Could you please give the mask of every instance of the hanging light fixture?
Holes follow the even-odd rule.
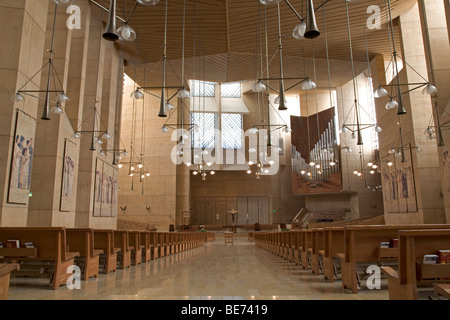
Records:
[[[44,106],[43,113],[41,117],[42,120],[50,120],[50,113],[58,114],[62,114],[63,110],[61,104],[71,99],[64,92],[63,86],[55,68],[53,58],[55,52],[54,51],[56,22],[58,6],[70,4],[71,0],[54,0],[55,6],[52,30],[51,43],[50,49],[46,51],[49,52],[49,57],[48,62],[41,67],[39,71],[20,88],[11,98],[12,101],[18,103],[24,102],[25,98],[24,95],[30,96],[38,99],[42,99],[37,94],[44,93]],[[25,89],[26,86],[48,66],[48,73],[46,81],[46,90],[29,90]],[[51,88],[52,79],[56,78],[60,88]],[[51,93],[57,94],[54,102],[51,99]],[[51,104],[56,103],[56,106],[51,109]]]
[[[301,24],[296,25],[296,26],[293,31],[293,34],[292,34],[295,39],[302,39],[306,38],[304,37],[306,29],[306,23],[304,22],[299,23]]]
[[[262,81],[258,80],[254,85],[252,88],[252,91],[258,93],[264,92],[267,88],[265,84]]]
[[[172,89],[178,89],[176,94],[168,98],[166,90],[170,88],[167,86],[167,79],[166,75],[167,69],[167,48],[168,26],[168,0],[165,3],[165,15],[163,49],[163,64],[162,87],[140,87],[136,90],[140,92],[133,92],[133,95],[140,99],[144,93],[148,93],[154,96],[158,96],[147,91],[151,89],[161,89],[161,94],[158,98],[160,99],[160,105],[158,117],[163,118],[167,118],[168,116],[167,112],[175,110],[175,107],[170,102],[173,98],[177,97],[182,100],[190,97],[190,92],[186,88],[184,84],[184,68],[185,63],[184,59],[185,43],[184,45],[185,37],[185,24],[186,4],[186,0],[184,1],[183,10],[183,41],[182,72],[182,83],[180,87],[170,87]],[[156,5],[160,1],[147,1],[143,0],[137,2],[141,3],[145,2],[149,5]],[[173,126],[166,123],[164,129],[164,130]],[[180,124],[173,125],[176,129],[180,129]],[[181,127],[184,128],[183,118],[182,116]],[[192,129],[192,126],[188,129]]]
[[[388,91],[384,88],[380,86],[374,93],[374,97],[377,98],[381,98],[389,96],[389,95]]]
[[[161,132],[163,133],[167,133],[169,130],[169,128],[165,125],[161,128]]]
[[[138,5],[141,4],[145,6],[156,5],[160,0],[153,0],[149,1],[143,0],[137,0],[130,14],[126,20],[116,15],[117,7],[117,0],[110,0],[110,5],[108,10],[100,4],[93,0],[90,0],[90,2],[108,13],[108,16],[104,33],[102,34],[102,38],[106,40],[115,42],[119,40],[126,41],[132,41],[136,40],[137,36],[135,30],[128,25]],[[121,21],[123,24],[121,27],[117,28],[117,20]]]
[[[168,17],[168,0],[166,0],[165,7],[165,25],[164,34],[163,55],[163,70],[162,89],[160,105],[160,113],[159,111],[158,117],[167,117],[166,106],[166,73],[167,53],[167,49]]]
[[[102,36],[105,40],[111,41],[115,41],[119,40],[119,36],[116,31],[117,31],[116,14],[116,8],[117,8],[116,4],[116,0],[110,0],[109,14],[105,30]]]
[[[137,89],[131,93],[130,97],[131,97],[136,100],[140,100],[144,99],[144,94],[138,89]]]
[[[388,110],[392,110],[393,109],[398,108],[398,104],[397,101],[396,101],[392,99],[390,99],[390,101],[386,104],[385,108]]]
[[[190,96],[190,92],[184,87],[182,87],[178,92],[177,94],[178,98],[183,99],[189,98]]]
[[[58,102],[55,107],[52,108],[51,112],[54,114],[62,114],[63,112],[63,110],[60,105],[59,102]]]
[[[316,88],[316,83],[308,78],[302,83],[302,85],[301,86],[303,90],[311,90]]]
[[[304,35],[305,38],[310,39],[314,39],[320,36],[320,31],[319,31],[317,26],[316,21],[313,4],[313,0],[306,0],[307,6],[306,11],[307,9],[306,25],[306,29]]]
[[[403,115],[407,113],[403,103],[403,95],[419,88],[425,87],[422,91],[423,94],[427,94],[433,97],[437,94],[438,89],[421,75],[404,60],[397,54],[394,33],[393,22],[391,12],[391,7],[390,0],[387,0],[387,7],[386,7],[388,18],[388,30],[391,47],[393,51],[391,60],[393,67],[392,73],[394,73],[393,80],[393,84],[389,85],[381,85],[374,93],[375,98],[389,97],[390,101],[386,105],[386,109],[390,110],[397,108],[397,115]],[[413,70],[424,82],[408,83],[401,83],[400,79],[399,64],[398,59],[402,59],[405,66]],[[403,85],[409,88],[403,93],[402,91]],[[383,87],[391,87],[391,94]],[[426,22],[426,17],[424,17],[426,29],[427,29]],[[411,86],[415,86],[414,88],[410,88]],[[421,5],[424,5],[423,0]]]
[[[119,37],[119,40],[128,41],[132,41],[136,40],[137,36],[135,30],[128,25],[128,23],[126,23],[117,29],[117,33]]]
[[[289,78],[289,80],[299,80],[299,82],[292,86],[286,89],[284,81],[287,79],[284,77],[283,56],[283,51],[281,23],[280,1],[259,0],[264,5],[277,5],[278,29],[278,49],[280,60],[280,78],[266,78],[258,79],[252,89],[255,92],[259,93],[264,92],[268,87],[279,94],[278,95],[274,103],[278,106],[278,110],[283,111],[288,109],[287,106],[286,91],[292,89],[298,85],[302,84],[302,89],[307,90],[316,88],[316,84],[307,77],[301,78]],[[319,31],[315,25],[315,19],[314,8],[307,15],[309,18],[309,23],[304,23],[301,17],[287,0],[285,1],[302,22],[302,27],[295,28],[294,32],[296,36],[300,36],[300,31],[301,33],[304,24],[305,34],[309,31],[308,36],[310,39],[314,38],[320,34],[312,35]],[[271,80],[275,80],[279,81],[279,90],[276,90],[267,82]],[[312,7],[312,0],[308,0],[310,4]],[[267,24],[267,18],[265,22]]]
[[[259,0],[261,4],[266,5],[274,5],[278,4],[284,0]]]
[[[344,133],[350,130],[352,139],[357,140],[357,145],[361,147],[364,143],[362,137],[362,131],[369,128],[373,128],[378,133],[382,132],[382,128],[377,125],[375,120],[371,119],[374,123],[365,124],[361,123],[361,118],[360,114],[363,107],[359,103],[358,98],[358,94],[356,86],[356,77],[353,54],[352,38],[351,33],[350,21],[348,5],[348,1],[345,1],[346,9],[347,25],[349,42],[350,52],[350,58],[351,62],[354,102],[353,106],[344,122],[345,122],[341,129],[341,133]],[[356,124],[350,124],[346,123],[349,116],[354,107],[354,117],[356,121]],[[383,87],[376,90],[375,95],[384,96],[386,91]],[[369,68],[369,74],[370,72],[370,64],[368,58],[368,50],[366,34],[364,28],[364,35],[366,46],[366,51]],[[396,104],[396,101],[392,100],[386,105],[386,108],[395,108]]]
[[[146,6],[152,6],[156,5],[161,1],[159,0],[137,0],[138,3],[143,5]]]

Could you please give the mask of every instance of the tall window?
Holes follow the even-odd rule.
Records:
[[[191,132],[192,136],[192,148],[204,148],[211,149],[215,148],[215,135],[216,121],[216,117],[214,113],[191,113],[191,124],[196,126]]]
[[[222,139],[222,147],[225,149],[242,149],[242,131],[243,127],[242,114],[221,114],[221,125],[222,131],[221,129]]]
[[[215,87],[216,83],[209,82],[196,80],[192,80],[191,83],[191,93],[193,97],[215,97]]]
[[[192,148],[199,149],[205,148],[210,149],[215,148],[216,139],[215,130],[220,128],[222,145],[222,149],[242,149],[242,143],[243,117],[241,113],[236,113],[236,103],[226,99],[233,98],[242,98],[242,85],[240,82],[220,84],[221,88],[221,97],[222,101],[221,110],[225,113],[217,112],[191,112],[191,124],[196,127],[191,131]],[[195,80],[191,80],[191,92],[193,97],[216,97],[216,87],[217,83]],[[225,101],[230,102],[231,107],[226,105]],[[211,103],[211,99],[209,99],[207,103]],[[207,111],[207,107],[204,111]]]
[[[236,82],[238,83],[226,83],[221,85],[221,97],[224,98],[241,98],[242,92],[242,87],[240,82]]]

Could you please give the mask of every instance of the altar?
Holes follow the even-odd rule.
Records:
[[[225,225],[227,226],[222,226],[222,229],[227,230],[234,233],[237,233],[237,229],[239,228],[243,229],[245,227],[242,225]]]

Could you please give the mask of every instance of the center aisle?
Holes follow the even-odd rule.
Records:
[[[203,247],[160,259],[126,270],[118,270],[116,274],[105,275],[101,274],[98,279],[82,282],[82,290],[70,290],[65,286],[54,292],[43,288],[11,285],[9,300],[32,299],[54,299],[63,300],[67,299],[82,300],[87,299],[126,300],[130,299],[145,300],[200,300],[204,299],[219,300],[362,300],[388,300],[388,290],[363,290],[355,295],[343,290],[340,281],[330,283],[324,280],[322,276],[316,276],[283,259],[255,246],[254,242],[248,242],[246,234],[235,234],[234,245],[225,244],[223,234],[216,234],[216,241],[208,243]]]

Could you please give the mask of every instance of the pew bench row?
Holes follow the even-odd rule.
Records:
[[[42,269],[49,270],[48,274],[50,279],[51,288],[55,290],[65,284],[70,275],[66,272],[70,266],[79,265],[82,271],[82,279],[87,280],[92,277],[97,277],[101,269],[106,275],[117,270],[128,268],[132,265],[136,265],[203,246],[206,241],[214,241],[214,237],[204,233],[163,232],[143,231],[83,229],[61,228],[0,228],[0,265],[18,263],[22,266],[39,266],[39,263],[45,263],[46,268],[40,268],[39,276],[43,275]],[[26,272],[26,268],[20,268],[20,272]]]
[[[450,225],[405,225],[389,226],[381,225],[373,226],[357,225],[343,227],[331,227],[285,232],[273,232],[259,233],[254,235],[256,245],[298,265],[307,270],[311,270],[313,274],[322,276],[327,280],[334,283],[339,277],[342,281],[342,287],[356,294],[361,289],[361,282],[358,267],[372,265],[381,266],[381,271],[388,276],[388,282],[390,299],[418,299],[417,288],[419,284],[430,282],[450,282],[450,264],[433,266],[423,266],[421,259],[428,254],[433,254],[440,250],[450,249]],[[387,247],[388,242],[393,246]]]

